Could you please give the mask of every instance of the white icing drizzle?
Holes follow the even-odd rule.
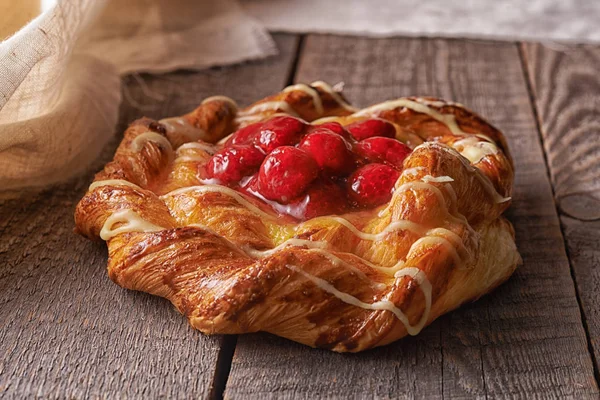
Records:
[[[243,122],[248,122],[249,124],[260,121],[263,117],[264,116],[260,114],[256,115],[247,115],[242,117],[238,115],[239,116],[235,117],[235,121],[239,124]],[[225,144],[225,140],[221,141]],[[217,143],[221,144],[221,142]]]
[[[441,183],[452,182],[455,180],[454,179],[448,176],[444,176],[434,177],[430,175],[425,176],[421,178],[422,181],[427,183],[432,182]]]
[[[392,110],[400,107],[404,107],[420,113],[426,114],[438,121],[446,125],[452,134],[459,136],[468,136],[468,134],[460,129],[453,114],[443,114],[429,107],[428,105],[404,98],[401,99],[393,100],[378,104],[364,109],[353,114],[353,116],[359,117],[368,116],[381,111]]]
[[[202,155],[186,155],[180,156],[175,159],[176,162],[203,162],[207,160],[210,156],[206,154]]]
[[[472,137],[467,137],[454,142],[451,146],[456,149],[473,164],[478,163],[482,159],[488,155],[497,154],[498,150],[497,146],[491,142],[478,140],[478,137],[470,136]]]
[[[323,114],[324,110],[323,106],[322,101],[319,94],[316,90],[305,84],[300,83],[300,84],[293,85],[286,87],[282,92],[287,93],[294,91],[301,91],[311,96],[313,100],[314,107],[318,114]]]
[[[494,144],[494,145],[496,144],[494,140],[493,140],[488,136],[484,134],[478,133],[477,133],[473,135],[477,137],[478,137],[486,141]]]
[[[452,231],[441,227],[437,227],[439,228],[434,228],[428,231],[425,235],[444,237],[456,247],[460,247],[462,251],[468,251],[464,245],[461,237],[457,234]]]
[[[425,236],[419,239],[412,244],[406,257],[409,258],[417,251],[421,248],[440,244],[446,248],[454,260],[457,267],[461,268],[463,262],[457,251],[455,245],[459,246],[466,251],[461,238],[453,232],[443,228],[436,228],[427,232]]]
[[[466,168],[473,173],[482,185],[484,189],[493,200],[497,204],[503,203],[511,200],[511,197],[504,197],[498,193],[494,186],[488,177],[483,174],[478,168],[472,166],[465,158],[461,157],[455,149],[447,146],[440,147],[445,151],[458,157]]]
[[[236,132],[234,132],[224,137],[216,143],[218,144],[216,145],[222,145],[228,141]],[[239,120],[238,121],[239,123]]]
[[[290,238],[274,248],[267,250],[245,249],[246,253],[255,258],[262,258],[273,254],[287,247],[306,247],[311,251],[319,254],[325,257],[333,264],[337,266],[344,266],[354,272],[358,276],[364,280],[371,282],[371,280],[362,270],[343,260],[326,250],[328,243],[324,241],[316,241],[294,238]],[[385,289],[386,285],[381,283],[376,283],[372,286],[380,290]]]
[[[237,253],[241,254],[242,255],[247,255],[246,253],[235,244],[225,237],[216,232],[209,227],[205,225],[198,223],[194,223],[186,225],[186,227],[192,227],[201,229],[221,239],[226,245]]]
[[[223,194],[228,195],[233,198],[239,203],[257,214],[270,219],[275,218],[274,216],[263,211],[242,196],[239,192],[221,185],[214,185],[210,185],[192,186],[176,189],[159,197],[162,199],[186,193],[192,191],[196,191],[201,193],[212,192],[222,193]]]
[[[442,107],[448,104],[450,104],[443,101],[437,100],[430,100],[419,97],[418,97],[413,100],[415,101],[422,104],[429,106],[438,107]]]
[[[446,106],[453,106],[462,108],[466,108],[460,103],[450,101],[432,100],[421,98],[422,97],[418,97],[414,100],[422,104],[428,105],[429,106],[438,107],[440,108]]]
[[[234,107],[234,111],[238,109],[238,105],[237,104],[234,100],[229,97],[221,95],[215,95],[217,96],[213,96],[205,98],[201,103],[201,105],[203,105],[209,102],[215,101],[219,101],[226,102],[230,104]]]
[[[504,197],[497,192],[497,191],[489,179],[481,173],[476,173],[476,177],[481,183],[484,189],[492,198],[494,202],[498,204],[506,202],[511,200],[511,197]]]
[[[237,118],[235,119],[238,124],[244,123],[248,123],[248,124],[260,121],[264,116],[260,114],[256,115],[242,116],[235,117]],[[218,144],[226,143],[224,142],[227,140],[224,140],[225,138],[223,140],[218,142]]]
[[[434,193],[438,199],[439,203],[443,205],[446,209],[448,211],[444,196],[440,190],[436,187],[426,182],[416,181],[411,181],[403,184],[396,188],[394,192],[394,196],[400,193],[410,190],[428,190]],[[387,212],[393,203],[391,201],[386,208],[379,212],[379,216],[381,216]]]
[[[502,203],[511,200],[511,197],[504,197],[499,194],[487,176],[484,175],[478,168],[474,167],[463,157],[458,153],[456,149],[446,145],[442,145],[438,147],[444,151],[458,158],[465,167],[466,168],[475,175],[476,179],[478,179],[482,185],[485,191],[491,196],[495,203]],[[426,142],[416,147],[418,148],[422,146],[429,146],[432,142]]]
[[[415,176],[421,171],[427,170],[425,169],[427,168],[420,166],[416,167],[414,167],[403,170],[401,174],[411,176]]]
[[[382,240],[388,233],[401,230],[408,230],[418,235],[422,235],[426,230],[426,228],[419,224],[407,220],[403,220],[392,222],[379,233],[375,234],[363,232],[359,230],[351,223],[346,219],[336,216],[329,216],[325,217],[319,217],[312,220],[311,223],[316,219],[325,219],[337,222],[350,230],[356,236],[363,240],[374,241]]]
[[[143,190],[142,188],[128,181],[120,179],[109,179],[107,180],[103,180],[94,182],[89,186],[88,191],[91,191],[99,187],[106,186],[126,186],[134,188],[134,189]]]
[[[139,135],[132,140],[131,145],[131,149],[135,152],[140,152],[144,146],[148,142],[154,142],[160,147],[167,151],[172,152],[172,146],[168,139],[160,134],[155,132],[148,131]]]
[[[448,194],[451,198],[452,199],[452,203],[456,204],[458,200],[458,198],[456,192],[452,186],[451,184],[447,183],[445,185],[444,183],[444,188]]]
[[[177,154],[180,155],[181,152],[187,150],[200,150],[205,152],[211,155],[215,153],[215,147],[212,145],[205,143],[193,142],[189,142],[191,143],[186,143],[180,146],[177,150]]]
[[[432,236],[425,236],[425,237],[418,239],[411,247],[407,257],[411,257],[416,250],[421,248],[439,244],[443,245],[448,251],[453,258],[457,266],[462,265],[462,262],[456,250],[448,240],[442,237]]]
[[[119,234],[130,232],[154,232],[163,230],[164,228],[153,224],[145,220],[141,217],[137,213],[130,209],[124,209],[115,212],[107,218],[100,232],[100,238],[106,241]],[[123,224],[113,230],[113,226],[118,223]]]
[[[395,196],[399,193],[409,190],[422,189],[431,191],[438,199],[439,203],[443,205],[445,209],[448,219],[454,222],[460,224],[464,224],[470,231],[471,228],[466,219],[462,214],[458,214],[458,217],[451,214],[448,208],[447,204],[443,195],[441,191],[436,187],[428,183],[424,182],[416,181],[408,182],[396,188],[394,195]],[[389,211],[392,206],[392,200],[383,210],[379,211],[378,216],[380,217],[384,215]]]
[[[322,255],[330,260],[334,265],[339,266],[344,266],[349,269],[355,272],[357,275],[365,280],[371,281],[365,273],[358,268],[334,255],[328,251],[324,249],[314,249],[314,251]],[[387,272],[386,268],[378,266],[368,261],[358,257],[361,262],[375,269],[380,270]],[[387,286],[382,283],[376,283],[372,286],[379,290],[384,290]],[[328,244],[325,242],[326,246]]]
[[[328,122],[337,121],[339,117],[335,116],[329,116],[331,117],[326,117],[320,118],[311,122],[312,125],[316,125],[323,124]]]
[[[321,81],[316,81],[310,84],[312,85],[310,86],[317,87],[330,94],[333,99],[343,108],[349,111],[355,112],[357,109],[346,102],[343,99],[338,92],[335,91],[330,85],[325,82]]]
[[[236,121],[238,124],[244,122],[252,123],[260,121],[260,120],[272,118],[278,116],[284,116],[291,115],[284,112],[276,112],[270,115],[258,114],[244,116],[240,116],[240,114],[236,117]],[[218,142],[218,144],[223,144],[229,137],[233,135],[233,133]],[[295,111],[293,116],[296,116]]]
[[[313,241],[304,239],[292,238],[285,241],[279,245],[271,249],[265,250],[258,250],[250,248],[246,249],[246,252],[251,256],[255,258],[262,258],[273,254],[277,252],[286,247],[293,246],[302,247],[300,246],[305,246],[312,249],[323,249],[327,247],[327,242],[321,241]]]
[[[168,132],[182,134],[191,141],[195,141],[206,136],[206,132],[202,129],[194,126],[188,122],[185,118],[181,117],[174,117],[170,118],[161,119],[159,122],[164,125]]]
[[[281,110],[288,114],[295,116],[299,116],[291,107],[287,102],[283,101],[270,101],[257,104],[249,108],[249,109],[238,112],[238,116],[237,120],[239,121],[246,117],[257,117],[253,114],[258,114],[263,113],[267,111],[272,111]]]
[[[424,272],[414,267],[408,267],[401,270],[396,273],[396,278],[401,278],[405,276],[410,276],[414,281],[418,283],[425,297],[425,310],[419,322],[415,325],[411,326],[407,316],[392,302],[385,298],[382,300],[372,303],[366,303],[347,293],[341,292],[325,280],[312,275],[293,265],[286,265],[286,267],[300,274],[312,282],[322,290],[331,294],[345,303],[365,309],[372,310],[384,310],[392,312],[403,324],[410,335],[415,335],[419,333],[425,325],[429,317],[431,307],[432,287]]]
[[[190,142],[182,145],[176,150],[177,157],[175,161],[178,162],[203,162],[207,160],[215,151],[215,147],[209,144],[205,143],[194,142]],[[183,154],[189,150],[199,150],[200,153]]]

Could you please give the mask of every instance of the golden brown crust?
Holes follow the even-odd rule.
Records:
[[[266,331],[312,346],[354,352],[389,343],[417,330],[442,314],[486,293],[508,278],[520,262],[511,225],[502,216],[510,201],[514,173],[503,134],[466,108],[437,99],[410,98],[397,100],[406,106],[369,108],[355,113],[337,93],[321,83],[305,87],[292,87],[239,111],[234,102],[221,98],[209,99],[192,112],[175,121],[186,129],[179,131],[164,123],[141,118],[128,128],[112,162],[96,175],[95,182],[77,206],[75,217],[78,232],[91,239],[106,238],[109,250],[108,276],[123,287],[166,297],[188,318],[192,326],[206,333],[238,333]],[[190,141],[189,132],[215,144],[239,127],[280,112],[295,114],[311,122],[326,117],[344,124],[375,116],[394,122],[398,137],[416,147],[405,163],[393,197],[387,207],[343,215],[343,220],[323,216],[301,223],[277,216],[257,200],[206,185],[198,177],[198,171],[208,158],[211,148],[204,145],[178,147]]]

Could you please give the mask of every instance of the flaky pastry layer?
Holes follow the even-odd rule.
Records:
[[[106,239],[109,252],[108,272],[111,279],[123,287],[168,298],[194,327],[207,334],[221,333],[230,334],[265,331],[312,346],[354,352],[390,343],[408,334],[414,335],[442,314],[487,293],[509,277],[520,261],[511,224],[501,216],[509,205],[513,181],[513,169],[506,142],[501,132],[461,105],[430,98],[401,98],[356,111],[340,94],[322,81],[309,85],[297,84],[241,110],[231,99],[219,95],[205,100],[195,111],[183,116],[157,121],[141,118],[128,128],[112,162],[106,165],[76,208],[75,219],[79,233],[91,239]],[[303,222],[280,216],[260,201],[226,187],[198,179],[198,171],[225,138],[240,127],[266,119],[278,113],[294,115],[316,124],[334,120],[344,125],[372,117],[384,118],[395,125],[398,138],[415,149],[407,159],[390,203],[383,207],[336,216],[319,217]]]

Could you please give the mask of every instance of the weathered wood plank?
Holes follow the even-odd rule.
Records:
[[[116,137],[86,175],[40,193],[25,194],[0,204],[0,398],[200,398],[221,396],[211,387],[226,377],[216,376],[215,371],[224,338],[205,336],[187,326],[187,322],[167,301],[141,293],[126,291],[109,281],[106,272],[106,245],[88,242],[73,233],[73,209],[97,170],[111,158],[120,138]],[[243,104],[281,89],[287,80],[296,47],[297,36],[281,35],[276,37],[282,54],[269,60],[200,72],[181,72],[156,76],[125,77],[124,94],[119,132],[132,120],[143,115],[158,117],[182,114],[197,106],[204,97],[225,93]]]
[[[516,227],[518,246],[525,262],[507,284],[479,301],[441,318],[415,338],[408,338],[387,347],[356,355],[340,355],[307,348],[267,335],[248,335],[239,337],[226,390],[226,398],[313,398],[320,396],[339,398],[387,397],[398,398],[484,398],[491,397],[540,398],[559,397],[596,398],[598,392],[555,208],[516,45],[509,43],[416,39],[364,39],[317,35],[307,37],[295,80],[307,82],[318,79],[334,82],[344,81],[348,98],[361,107],[386,99],[414,94],[433,95],[462,102],[487,117],[507,134],[515,160],[517,172],[513,207],[508,215]]]
[[[566,46],[551,48],[538,44],[525,44],[522,48],[536,102],[538,116],[556,201],[586,323],[598,371],[600,356],[600,298],[597,293],[600,282],[600,201],[600,78],[597,73],[600,62],[600,47],[591,45],[579,46]]]

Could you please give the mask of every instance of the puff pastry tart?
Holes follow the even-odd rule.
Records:
[[[232,334],[265,331],[305,344],[341,352],[355,352],[390,343],[408,334],[413,336],[439,316],[492,290],[510,276],[520,261],[511,224],[502,215],[509,205],[513,181],[513,166],[503,134],[462,105],[431,98],[412,97],[383,102],[358,111],[350,106],[340,93],[322,81],[291,86],[242,110],[229,97],[210,97],[188,115],[156,121],[144,118],[131,123],[112,161],[99,173],[76,208],[75,219],[78,232],[88,238],[107,241],[109,254],[108,271],[110,278],[123,287],[168,298],[196,329],[208,334]]]

